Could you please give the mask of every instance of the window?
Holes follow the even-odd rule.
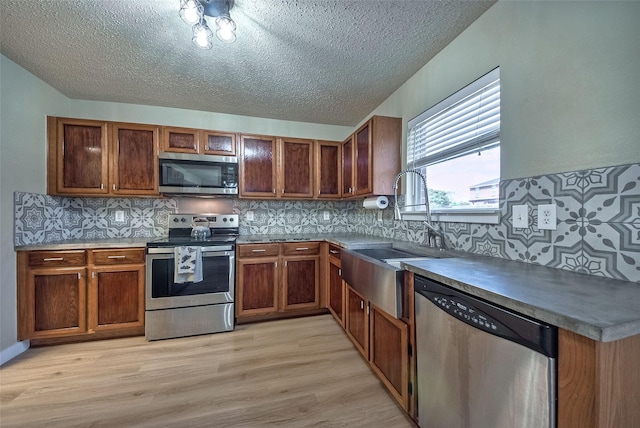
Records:
[[[407,150],[407,169],[418,169],[426,177],[431,212],[436,220],[444,220],[436,214],[446,214],[478,212],[496,212],[499,203],[498,190],[500,178],[500,85],[499,68],[496,68],[410,121],[408,125]],[[424,190],[420,178],[413,173],[409,178],[405,212],[424,212]],[[452,221],[449,215],[445,221]]]

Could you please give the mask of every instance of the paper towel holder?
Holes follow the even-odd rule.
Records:
[[[389,203],[387,196],[372,196],[366,197],[363,201],[363,207],[366,209],[384,209],[388,207]]]

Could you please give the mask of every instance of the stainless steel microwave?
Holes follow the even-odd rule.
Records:
[[[227,156],[201,155],[176,153],[159,153],[159,189],[160,193],[176,195],[191,195],[195,196],[210,195],[238,195],[238,162],[237,157]]]

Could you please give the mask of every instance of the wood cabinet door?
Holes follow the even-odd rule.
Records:
[[[342,149],[342,196],[344,197],[353,196],[355,191],[354,174],[354,147],[353,138],[349,137],[346,141],[343,142]]]
[[[409,393],[408,388],[408,370],[409,366],[408,343],[408,326],[403,322],[391,316],[374,305],[370,303],[370,363],[372,368],[380,378],[403,408],[407,410]]]
[[[225,133],[214,131],[202,131],[201,144],[202,148],[201,152],[205,154],[227,156],[236,156],[236,135],[232,133]]]
[[[193,154],[198,153],[200,142],[200,130],[187,128],[171,127],[162,127],[162,137],[161,141],[162,151],[166,152],[189,153]]]
[[[366,122],[355,134],[355,188],[356,186],[355,195],[364,195],[372,193],[372,179],[371,156],[372,151],[371,130],[370,122]]]
[[[144,325],[144,283],[145,269],[144,265],[114,265],[95,267],[91,270],[91,276],[88,294],[88,322],[90,331],[112,330],[130,327],[139,327]]]
[[[256,197],[271,198],[276,197],[276,188],[277,184],[276,171],[277,162],[276,155],[276,137],[265,137],[242,135],[240,138],[240,149],[241,153],[240,166],[240,185],[239,194],[243,197]]]
[[[325,141],[318,141],[317,147],[316,164],[316,189],[315,196],[318,198],[339,199],[341,195],[342,185],[342,143]]]
[[[319,284],[319,256],[292,256],[284,259],[284,265],[282,301],[282,307],[284,311],[320,307]]]
[[[314,141],[310,140],[290,139],[284,138],[280,140],[281,160],[279,169],[281,186],[280,193],[282,197],[291,198],[313,198],[313,172]]]
[[[369,328],[368,305],[368,301],[362,297],[349,286],[346,285],[347,294],[346,303],[346,330],[348,335],[356,347],[368,361],[369,356]]]
[[[345,297],[344,299],[345,287],[341,275],[341,270],[340,265],[330,260],[329,266],[328,303],[329,309],[338,323],[344,328],[345,324],[344,309]]]
[[[154,126],[115,123],[110,125],[111,145],[111,192],[115,194],[130,195],[158,195],[158,160],[159,128]]]
[[[254,259],[238,260],[238,265],[236,295],[236,316],[240,317],[245,316],[274,313],[278,311],[277,293],[278,275],[278,257],[265,257],[258,259]]]
[[[58,268],[36,269],[29,270],[27,274],[27,293],[26,298],[28,322],[27,330],[28,338],[43,338],[74,335],[85,333],[87,329],[86,316],[86,289],[85,268]]]
[[[108,194],[108,149],[107,122],[60,118],[50,118],[49,121],[55,121],[55,136],[50,135],[49,138],[55,138],[55,142],[50,142],[50,151],[55,144],[56,161],[54,167],[53,162],[49,162],[49,168],[55,167],[55,173],[49,176],[49,192],[55,194]],[[56,183],[54,191],[51,181],[55,176]],[[50,125],[50,133],[54,131]]]

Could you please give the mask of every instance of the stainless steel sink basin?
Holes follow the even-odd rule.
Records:
[[[402,303],[402,292],[404,284],[404,270],[400,268],[401,261],[420,260],[430,259],[434,257],[426,257],[394,248],[377,248],[342,250],[341,255],[342,278],[358,293],[389,314],[397,318],[401,317],[403,312]]]

